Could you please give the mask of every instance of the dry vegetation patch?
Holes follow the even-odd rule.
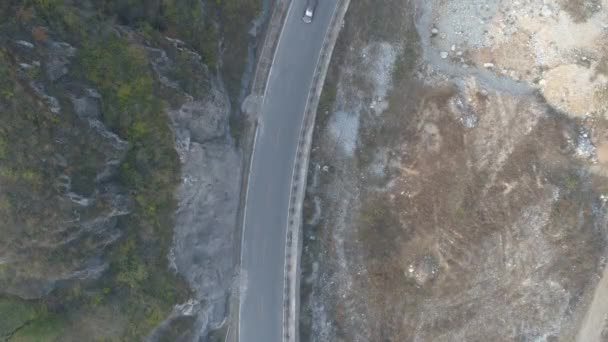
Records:
[[[517,9],[506,1],[487,1],[487,6],[465,1],[401,3],[402,10],[383,16],[385,22],[401,22],[400,30],[378,35],[375,26],[367,26],[369,33],[356,24],[358,16],[381,15],[361,2],[352,7],[324,91],[333,94],[322,107],[313,152],[307,210],[311,219],[305,226],[303,336],[320,341],[459,341],[572,340],[585,313],[604,265],[606,233],[606,166],[608,162],[608,132],[604,110],[607,104],[601,93],[606,81],[602,73],[603,33],[550,50],[551,42],[543,39],[564,31],[582,35],[606,14],[602,8],[577,17],[580,8],[563,8],[559,3],[526,1]],[[336,123],[336,116],[349,116],[349,125]],[[388,45],[395,49],[377,49],[371,54],[369,47]],[[540,60],[542,51],[552,51],[551,59]],[[530,26],[539,32],[551,31],[544,36],[530,34]],[[356,123],[347,140],[335,131],[347,132]],[[572,55],[584,43],[586,54]],[[392,78],[380,77],[386,69],[392,70]],[[487,34],[505,35],[490,41]],[[384,69],[369,61],[383,61]],[[347,154],[342,147],[346,142],[351,148]],[[479,5],[479,13],[466,10]],[[526,7],[535,14],[524,16]],[[398,6],[390,0],[386,6]],[[396,50],[396,58],[387,58]]]

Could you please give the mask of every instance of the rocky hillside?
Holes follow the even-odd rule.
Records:
[[[229,128],[231,102],[236,99],[246,54],[248,26],[260,8],[256,0],[243,2],[190,0],[125,1],[15,0],[0,3],[0,184],[0,328],[0,339],[27,341],[142,340],[164,321],[152,336],[162,340],[193,339],[221,326],[226,312],[199,304],[210,296],[225,302],[229,281],[206,282],[205,274],[216,272],[209,263],[214,254],[202,244],[213,237],[214,226],[230,231],[235,208],[226,205],[225,222],[216,225],[212,215],[197,212],[228,201],[237,202],[240,159]],[[189,198],[195,202],[184,205],[184,188],[192,190],[192,149],[204,151],[198,154],[199,165],[208,165],[196,174],[203,183],[213,181],[214,170],[228,168],[234,172],[223,174],[225,198],[210,197],[201,189]],[[210,221],[203,234],[196,219],[183,219],[184,215]],[[181,277],[198,269],[198,278]],[[224,244],[224,251],[232,249],[230,238]],[[200,308],[186,310],[183,302]],[[242,58],[230,57],[224,63],[223,53]],[[197,320],[197,329],[188,328]],[[195,206],[206,200],[208,206]],[[208,192],[218,193],[218,186]],[[198,240],[191,237],[198,231]]]

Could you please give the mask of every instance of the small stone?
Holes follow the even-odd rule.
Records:
[[[454,45],[451,46],[451,51],[455,51],[456,50],[456,46]]]
[[[436,28],[434,26],[431,30],[431,34],[433,35],[437,35],[439,32],[440,31]]]
[[[447,51],[442,51],[440,52],[440,56],[442,59],[446,59],[448,56],[449,55]]]
[[[16,43],[22,46],[27,48],[31,49],[35,46],[33,44],[27,41],[21,40],[17,40]]]
[[[87,88],[86,91],[88,95],[89,96],[97,99],[101,99],[101,94],[95,89],[91,88]]]
[[[482,65],[486,68],[491,69],[489,68],[494,68],[495,65],[492,63],[485,63]]]

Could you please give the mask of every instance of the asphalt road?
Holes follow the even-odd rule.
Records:
[[[293,0],[278,43],[268,79],[266,94],[262,107],[248,181],[244,214],[241,259],[242,284],[239,312],[238,334],[240,342],[266,342],[283,341],[283,302],[285,250],[288,211],[292,178],[297,146],[307,100],[322,45],[338,0],[319,0],[312,24],[305,24],[302,20],[306,0]]]

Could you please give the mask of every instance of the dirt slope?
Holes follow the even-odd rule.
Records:
[[[601,302],[591,302],[606,260],[606,150],[607,128],[604,66],[606,35],[601,28],[607,17],[606,4],[581,2],[579,7],[548,1],[487,1],[384,1],[381,6],[366,0],[351,7],[321,102],[309,183],[304,253],[302,340],[330,341],[571,341],[590,307],[591,326],[603,323]]]

